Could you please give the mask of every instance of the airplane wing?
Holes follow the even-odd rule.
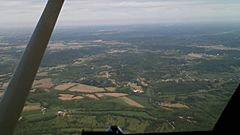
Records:
[[[49,0],[43,13],[28,44],[26,49],[19,63],[11,80],[10,81],[9,85],[5,91],[3,96],[0,102],[0,134],[7,135],[11,135],[16,125],[18,118],[19,118],[25,103],[27,97],[30,90],[41,61],[55,25],[61,9],[64,2],[64,0]]]

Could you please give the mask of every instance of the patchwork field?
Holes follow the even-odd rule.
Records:
[[[127,97],[122,97],[120,98],[128,104],[132,106],[134,106],[140,108],[144,108],[144,106],[131,99]]]
[[[58,100],[59,99],[63,101],[66,101],[77,100],[85,98],[81,96],[77,96],[68,94],[59,94]]]
[[[100,98],[103,97],[107,96],[114,97],[121,97],[129,95],[125,93],[96,93],[95,95]]]
[[[91,99],[98,100],[99,100],[99,98],[93,94],[85,94],[87,95],[83,95]]]
[[[98,130],[105,131],[111,125],[119,125],[125,133],[174,132],[211,130],[216,122],[240,81],[240,71],[239,26],[195,25],[161,26],[155,25],[123,26],[109,27],[105,26],[95,27],[63,28],[55,31],[44,57],[30,92],[20,120],[13,135],[50,135],[81,134],[82,130],[89,131]],[[29,39],[31,31],[20,30],[9,32],[5,30],[0,30],[0,97],[8,86],[9,81]]]
[[[104,88],[99,88],[92,86],[82,84],[78,84],[78,85],[73,87],[68,90],[73,92],[88,93],[94,93],[101,92],[105,92]]]
[[[74,83],[63,83],[65,84],[61,84],[55,87],[54,89],[62,91],[66,90],[78,84]]]
[[[23,109],[23,112],[27,112],[36,111],[36,110],[40,112],[41,108],[41,107],[40,103],[26,103]]]
[[[190,108],[186,105],[179,103],[174,103],[165,101],[165,102],[160,103],[160,106],[170,108],[178,108],[176,109],[181,108],[179,109],[183,108],[188,109]]]
[[[49,78],[45,78],[47,79],[35,80],[33,83],[32,89],[33,87],[33,89],[40,88],[46,90],[50,89],[50,88],[54,87],[54,85],[51,79]]]

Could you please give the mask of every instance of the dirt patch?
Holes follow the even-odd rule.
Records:
[[[92,99],[97,100],[98,100],[100,99],[93,94],[85,94],[87,95],[83,95],[85,96]]]
[[[128,94],[124,93],[96,93],[95,95],[100,98],[106,96],[115,97],[119,97],[128,96]]]
[[[109,65],[104,65],[100,67],[110,69],[113,68]]]
[[[63,101],[66,101],[77,100],[85,98],[81,96],[77,96],[69,94],[59,94],[60,97],[57,98]]]
[[[79,85],[73,87],[68,90],[73,92],[88,93],[95,93],[100,92],[104,92],[106,91],[102,88],[100,88],[88,85],[81,84],[77,84]]]
[[[106,56],[103,54],[96,54],[98,55],[93,55],[85,57],[82,57],[74,60],[73,63],[74,61],[73,65],[87,64],[84,62],[86,62],[98,59]]]
[[[94,40],[93,43],[101,44],[113,46],[111,45],[129,45],[129,43],[121,42],[113,40],[108,40],[110,41],[104,40]],[[115,32],[104,32],[104,34],[112,34]]]
[[[89,57],[85,58],[79,58],[75,60],[74,61],[73,65],[79,65],[83,63],[88,60],[91,60],[91,58],[87,58]]]
[[[111,77],[111,74],[107,71],[103,71],[101,72],[96,76],[98,77],[107,78]]]
[[[190,60],[202,59],[209,60],[218,59],[221,58],[217,56],[220,54],[215,55],[203,54],[193,53],[189,53],[186,57],[185,55],[185,59]]]
[[[51,44],[48,46],[49,50],[57,50],[72,49],[78,49],[84,47],[82,45],[78,44],[71,44],[65,45],[61,43],[57,43],[55,44]]]
[[[134,93],[144,93],[144,92],[141,86],[138,86],[137,84],[129,82],[127,85],[128,86],[129,86]]]
[[[166,102],[162,102],[161,101],[160,106],[168,108],[173,108],[180,109],[183,108],[188,109],[190,108],[186,105],[180,103],[168,101],[164,101]]]
[[[48,72],[40,72],[36,74],[38,75],[36,76],[43,77],[47,77],[48,76]]]
[[[203,54],[193,53],[189,53],[186,58],[187,59],[192,59],[190,60],[197,59],[202,59],[203,58]]]
[[[36,80],[35,80],[32,86],[33,89],[41,88],[42,89],[47,90],[55,86],[53,85],[55,84],[53,84],[51,79],[49,78],[46,79]]]
[[[197,53],[189,53],[189,55],[188,53],[186,57],[185,55],[185,59],[190,60],[203,59],[204,58],[203,54]]]
[[[111,54],[118,53],[124,53],[130,50],[121,50],[113,49],[109,52],[107,52]]]
[[[3,83],[1,89],[3,89],[3,90],[7,88],[9,83]]]
[[[54,89],[59,90],[61,91],[66,90],[78,84],[74,83],[64,83],[62,84],[61,84],[55,87]]]
[[[116,91],[116,87],[107,87],[104,89],[108,92],[115,92]]]
[[[147,87],[149,85],[146,83],[146,79],[142,77],[138,77],[137,80],[137,82],[143,86]]]
[[[1,73],[0,78],[4,77],[8,77],[11,76],[11,73],[5,73],[7,74],[2,74]]]
[[[144,108],[144,106],[137,102],[127,97],[120,97],[120,99],[121,99],[128,104],[132,106],[140,108]]]
[[[77,65],[85,63],[86,61],[90,61],[96,59],[97,57],[97,55],[94,55],[92,56],[79,58],[75,60],[74,61],[73,65]]]
[[[40,103],[26,103],[23,109],[23,112],[35,111],[36,110],[41,110],[41,106]]]
[[[36,92],[37,89],[31,89],[30,92],[32,93]]]
[[[239,48],[235,48],[227,47],[223,45],[209,45],[207,46],[196,46],[199,48],[203,48],[217,50],[222,50],[226,51],[231,50],[235,50],[240,51],[240,49]]]
[[[0,97],[3,96],[3,93],[0,89]]]
[[[49,71],[52,70],[62,70],[68,65],[63,65],[65,64],[61,65],[58,65],[54,67],[49,67]]]

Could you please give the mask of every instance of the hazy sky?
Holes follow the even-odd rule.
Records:
[[[141,24],[162,23],[197,22],[240,22],[240,0],[65,0],[65,4],[61,13],[58,23],[58,25],[62,26],[73,25],[89,25],[128,24]],[[35,26],[45,5],[48,0],[0,0],[0,27],[12,26],[16,27],[31,26]]]

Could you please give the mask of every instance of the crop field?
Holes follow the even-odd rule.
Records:
[[[240,50],[239,46],[240,42],[240,31],[234,26],[229,27],[223,26],[196,26],[189,25],[166,27],[156,25],[152,26],[118,26],[114,27],[79,28],[57,29],[51,40],[36,77],[21,116],[19,120],[14,134],[17,135],[51,135],[80,134],[82,130],[89,131],[104,131],[111,125],[118,125],[126,133],[145,133],[166,132],[211,130],[214,126],[219,117],[239,83],[240,79]],[[28,39],[20,36],[27,35],[31,33],[22,33],[15,36],[10,33],[0,33],[5,36],[0,39],[0,96],[3,96],[3,91],[7,86],[21,55],[22,55]],[[105,32],[107,31],[114,31],[110,34]]]

